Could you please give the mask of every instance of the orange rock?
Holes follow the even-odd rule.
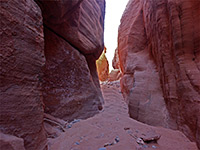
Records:
[[[100,57],[99,58],[96,62],[98,75],[99,76],[99,80],[102,81],[106,81],[108,79],[109,73],[109,64],[105,54],[106,52],[106,48],[104,48],[104,50]]]

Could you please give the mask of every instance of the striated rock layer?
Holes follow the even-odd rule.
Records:
[[[20,146],[24,142],[25,149],[30,150],[42,150],[46,149],[46,132],[43,125],[44,115],[44,111],[56,117],[67,120],[71,120],[77,118],[87,118],[99,112],[102,108],[103,99],[100,88],[99,81],[96,69],[96,60],[100,55],[104,47],[103,38],[104,24],[105,4],[105,0],[77,0],[49,1],[29,0],[25,1],[13,0],[11,1],[1,1],[0,6],[0,15],[1,19],[0,30],[0,99],[0,133],[16,136]],[[10,141],[6,144],[3,137],[5,146],[9,147]]]
[[[200,62],[200,1],[196,0],[192,1],[178,0],[160,0],[156,1],[152,0],[130,0],[121,20],[121,24],[119,28],[118,46],[119,54],[120,66],[123,73],[123,77],[121,81],[122,92],[129,106],[129,112],[130,116],[140,121],[153,125],[159,125],[180,130],[184,132],[192,141],[196,141],[200,148]]]
[[[56,117],[67,120],[71,120],[75,118],[86,118],[91,116],[98,112],[102,107],[103,99],[100,88],[99,81],[96,69],[96,61],[102,52],[104,47],[103,39],[105,2],[102,0],[92,0],[84,1],[86,0],[52,1],[43,1],[38,0],[37,2],[42,11],[44,22],[45,51],[46,63],[44,68],[43,95],[45,107],[45,112],[46,112]]]
[[[36,0],[42,11],[44,22],[44,27],[48,28],[57,34],[64,39],[81,53],[85,55],[94,55],[97,60],[104,48],[103,36],[104,34],[104,26],[105,4],[105,0],[70,0],[52,1],[40,0]]]
[[[31,0],[25,1],[14,0],[10,1],[2,1],[0,7],[0,16],[1,20],[0,29],[0,95],[0,128],[1,132],[19,137],[24,139],[25,148],[31,150],[43,150],[46,144],[46,137],[43,125],[43,109],[41,85],[41,69],[45,62],[43,50],[44,50],[44,44],[41,11],[35,2]]]

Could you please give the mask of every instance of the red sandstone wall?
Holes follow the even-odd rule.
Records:
[[[123,77],[121,81],[122,89],[125,98],[129,105],[129,112],[132,117],[138,120],[155,125],[160,120],[160,124],[172,128],[177,128],[185,133],[192,140],[196,141],[200,147],[200,120],[200,38],[200,1],[196,0],[191,1],[179,0],[157,0],[159,1],[150,0],[146,1],[142,0],[130,0],[121,20],[121,24],[119,30],[119,43],[118,47],[119,51],[120,66],[123,73]]]
[[[46,137],[43,125],[43,109],[41,85],[42,67],[45,61],[44,54],[44,45],[42,20],[41,11],[35,2],[31,0],[26,1],[12,0],[10,1],[4,1],[0,3],[0,16],[1,20],[0,29],[0,128],[1,132],[19,137],[24,139],[25,148],[31,150],[43,150],[46,144]]]
[[[53,116],[68,120],[76,118],[87,118],[97,113],[102,107],[103,99],[100,88],[98,76],[96,70],[96,60],[100,55],[104,48],[103,38],[104,22],[104,0],[81,0],[75,1],[71,0],[67,1],[63,0],[64,1],[37,1],[42,11],[44,22],[45,34],[44,32],[45,42],[45,51],[46,63],[44,69],[43,93],[45,106],[45,112],[52,114]]]
[[[0,46],[0,131],[6,134],[10,134],[23,139],[21,143],[24,141],[25,149],[30,150],[41,150],[45,149],[46,143],[46,135],[43,125],[43,119],[44,111],[56,117],[68,120],[80,118],[87,118],[97,113],[102,108],[103,98],[101,92],[95,63],[103,50],[104,46],[103,39],[104,24],[105,4],[105,0],[83,0],[43,1],[35,0],[37,4],[32,0],[23,1],[15,0],[0,2],[0,13],[1,17],[0,32],[1,39]],[[44,26],[44,34],[43,31],[43,24]]]

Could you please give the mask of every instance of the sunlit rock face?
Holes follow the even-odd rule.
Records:
[[[176,128],[182,131],[192,140],[197,142],[200,148],[200,62],[200,1],[170,0],[160,0],[156,1],[152,0],[130,0],[121,20],[121,24],[119,28],[118,46],[120,65],[123,75],[121,82],[122,92],[129,106],[129,112],[130,116],[140,121],[153,125],[159,125],[171,128]]]
[[[105,4],[104,0],[91,0],[87,1],[83,0],[55,1],[44,1],[37,1],[42,11],[44,22],[45,51],[46,63],[44,68],[43,95],[45,107],[45,111],[53,116],[67,120],[71,120],[75,118],[87,118],[97,113],[102,106],[103,100],[99,84],[95,61],[96,61],[102,52],[104,47],[103,39],[104,21],[104,14]]]
[[[25,148],[31,150],[43,150],[46,144],[46,137],[43,125],[43,109],[41,85],[42,68],[45,62],[44,53],[44,45],[42,21],[42,17],[40,9],[34,1],[30,0],[26,1],[18,0],[14,0],[10,1],[5,1],[1,2],[0,7],[1,24],[0,25],[0,95],[0,131],[6,134],[11,134],[24,139]],[[20,140],[16,139],[13,140],[20,142]]]
[[[104,48],[104,50],[99,58],[96,62],[98,75],[100,81],[106,81],[108,79],[109,73],[109,64],[107,58],[105,54],[106,52],[106,48]]]

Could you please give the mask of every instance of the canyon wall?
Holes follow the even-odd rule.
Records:
[[[103,37],[104,25],[104,9],[105,5],[103,0],[81,0],[73,1],[75,0],[49,1],[38,0],[37,2],[40,7],[41,8],[44,22],[45,52],[46,63],[44,68],[43,95],[45,107],[45,112],[46,112],[56,117],[67,120],[71,120],[75,118],[86,118],[93,115],[99,111],[103,102],[103,98],[100,89],[98,76],[96,70],[96,61],[104,49]]]
[[[196,0],[191,1],[179,0],[160,0],[156,1],[152,0],[130,0],[123,15],[119,29],[118,46],[120,65],[123,75],[121,82],[121,86],[123,94],[129,106],[129,113],[131,117],[145,123],[158,126],[163,126],[169,128],[178,129],[185,133],[192,141],[196,141],[200,148],[200,62],[200,1]]]
[[[87,118],[99,112],[102,108],[103,99],[100,88],[98,76],[96,70],[96,61],[100,55],[104,48],[103,38],[104,24],[105,4],[105,0],[87,0],[49,1],[29,0],[25,1],[21,0],[14,0],[10,1],[2,1],[0,4],[0,13],[1,17],[0,32],[1,39],[0,46],[0,115],[0,130],[3,134],[16,136],[17,141],[24,142],[25,149],[30,150],[42,150],[46,149],[46,133],[44,129],[43,122],[44,112],[65,120],[71,120],[79,118]]]
[[[44,41],[41,12],[39,7],[35,2],[30,0],[26,2],[24,1],[13,0],[11,1],[2,1],[0,7],[1,22],[0,31],[0,65],[1,69],[0,74],[0,128],[1,132],[19,137],[24,139],[24,144],[26,149],[35,150],[43,150],[46,144],[46,137],[43,125],[43,112],[44,112],[42,99],[41,82],[40,77],[42,74],[42,68],[45,62],[44,53]]]

